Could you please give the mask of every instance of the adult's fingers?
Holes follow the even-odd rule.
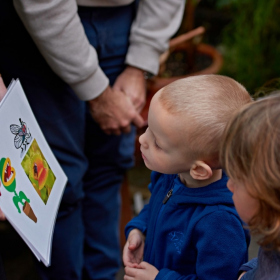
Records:
[[[0,221],[2,221],[6,220],[6,218],[4,214],[1,209],[0,207]]]
[[[108,135],[117,135],[117,136],[121,134],[121,130],[119,129],[103,129],[104,133]]]
[[[131,130],[131,125],[129,125],[127,126],[123,128],[122,127],[122,132],[125,133],[129,133]]]
[[[133,122],[136,126],[136,127],[140,128],[144,126],[145,125],[145,121],[144,120],[141,116],[140,114],[137,114],[132,121],[132,124]]]

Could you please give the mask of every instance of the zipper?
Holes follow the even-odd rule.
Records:
[[[172,188],[173,189],[170,189],[164,198],[158,212],[157,217],[153,226],[153,234],[154,236],[158,223],[158,221],[165,207],[165,205],[171,196],[172,196],[174,190],[174,194],[176,192],[178,188],[174,185],[174,183],[173,181]],[[150,249],[148,253],[147,254],[147,260],[145,261],[149,262],[151,260],[151,256],[154,251],[153,250],[154,242],[152,241]]]
[[[164,204],[166,204],[169,199],[172,195],[173,191],[173,187],[172,189],[168,191],[168,192],[164,198],[162,202]]]
[[[165,207],[166,202],[167,202],[172,195],[173,191],[173,187],[174,185],[173,183],[172,189],[170,189],[164,198],[158,212],[157,217],[154,224],[153,228],[153,232],[155,232],[158,222],[159,218],[161,215]],[[153,251],[153,244],[154,242],[152,241],[150,249],[148,254],[147,255],[147,262],[149,262],[151,258],[151,255]]]

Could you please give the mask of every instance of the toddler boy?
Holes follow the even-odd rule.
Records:
[[[229,77],[217,75],[201,75],[178,80],[168,85],[156,93],[151,101],[148,118],[148,127],[145,133],[139,139],[142,154],[146,167],[152,170],[150,187],[151,195],[150,201],[143,209],[140,214],[127,224],[126,229],[127,242],[124,248],[123,257],[125,268],[125,280],[164,279],[178,279],[233,280],[237,279],[238,271],[241,264],[246,262],[249,237],[234,207],[231,193],[227,188],[227,178],[221,168],[219,160],[219,151],[223,132],[226,124],[235,111],[245,104],[251,102],[250,96],[244,87]]]

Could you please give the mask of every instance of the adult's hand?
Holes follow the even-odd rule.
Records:
[[[107,134],[112,134],[119,135],[122,133],[126,133],[130,132],[131,127],[131,123],[135,124],[138,127],[142,127],[144,124],[144,120],[137,111],[132,103],[130,98],[121,91],[108,86],[101,95],[94,99],[89,101],[88,102],[91,114],[93,118],[100,126],[103,131]]]
[[[7,90],[2,78],[0,74],[0,101],[1,101],[5,94]]]
[[[113,86],[113,89],[122,91],[123,92],[129,97],[137,112],[140,113],[142,110],[145,104],[146,100],[146,82],[144,76],[144,71],[140,69],[131,66],[127,66],[125,70],[119,75]]]
[[[4,214],[1,209],[0,207],[0,221],[2,221],[6,220],[6,218]]]

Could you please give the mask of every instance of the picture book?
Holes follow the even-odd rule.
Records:
[[[52,239],[54,227],[58,210],[67,180],[66,176],[51,150],[36,120],[19,80],[13,80],[9,86],[5,95],[0,104],[0,207],[7,219],[26,243],[37,258],[49,267],[50,262]]]

